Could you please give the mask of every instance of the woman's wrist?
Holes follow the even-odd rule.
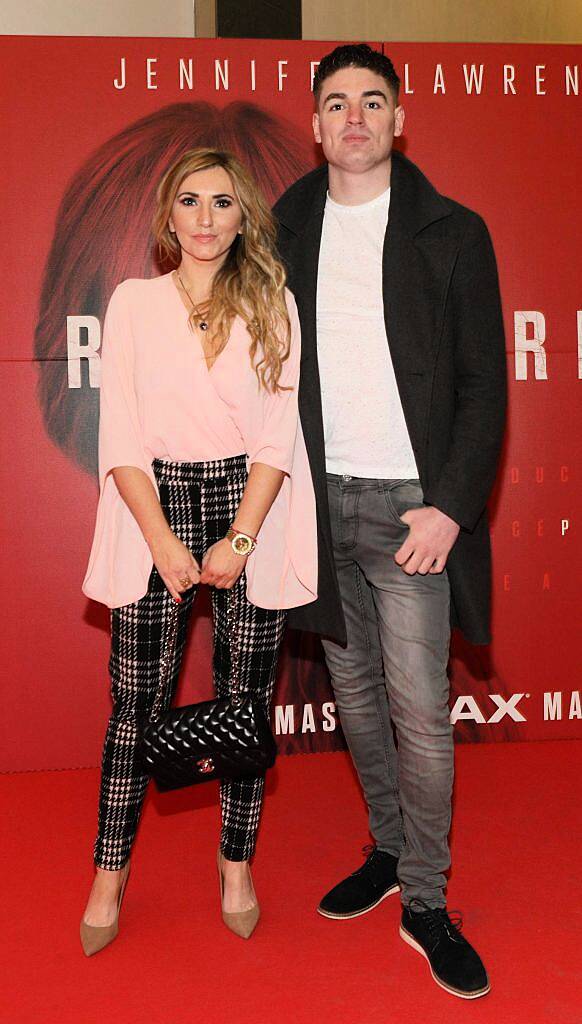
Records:
[[[173,536],[173,532],[168,524],[164,523],[156,526],[144,533],[144,537],[148,546],[150,551],[160,543],[168,539],[169,536]]]
[[[256,544],[258,543],[257,534],[256,536],[257,531],[247,529],[235,521],[231,525],[230,529],[235,533],[238,533],[248,537]]]
[[[248,556],[255,549],[257,542],[255,537],[248,533],[232,525],[228,530],[225,538],[231,546],[234,553],[238,556]]]

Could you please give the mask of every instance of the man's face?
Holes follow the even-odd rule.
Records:
[[[394,137],[402,134],[404,122],[404,111],[401,106],[397,106],[385,78],[367,69],[349,67],[338,71],[324,80],[316,112],[313,117],[313,129],[316,142],[321,143],[325,157],[330,165],[349,172],[365,173],[389,158]]]

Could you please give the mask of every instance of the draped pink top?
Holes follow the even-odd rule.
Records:
[[[106,312],[101,353],[101,384],[99,438],[99,498],[93,543],[82,589],[86,595],[112,608],[135,602],[146,594],[153,562],[150,550],[136,521],[119,493],[111,469],[132,465],[144,470],[159,494],[152,466],[152,459],[193,462],[213,460],[246,454],[248,465],[258,461],[286,472],[283,484],[259,532],[257,547],[246,562],[247,592],[250,602],[264,608],[288,608],[307,604],[317,597],[317,544],[315,498],[305,445],[298,414],[298,385],[301,343],[298,316],[293,296],[286,290],[286,300],[291,324],[291,348],[278,383],[292,389],[273,394],[260,387],[249,356],[250,338],[243,319],[235,317],[227,344],[209,370],[199,336],[188,326],[188,316],[170,273],[150,280],[126,280],[115,289]]]

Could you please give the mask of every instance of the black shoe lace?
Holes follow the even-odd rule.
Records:
[[[381,853],[375,844],[367,844],[362,847],[361,852],[365,858],[365,862],[359,870],[365,869],[369,866],[376,867],[377,863],[381,865],[382,859]]]
[[[414,913],[421,913],[426,924],[430,934],[434,937],[438,932],[445,931],[449,938],[455,941],[459,941],[463,925],[463,921],[461,913],[455,910],[449,912],[444,908],[431,908],[424,901],[414,898],[409,905],[410,911]],[[413,905],[423,909],[416,911],[413,910]]]

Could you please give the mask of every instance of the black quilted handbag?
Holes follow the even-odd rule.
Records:
[[[228,626],[231,661],[231,676],[230,695],[226,698],[216,699],[171,709],[160,715],[159,708],[169,682],[178,628],[178,606],[173,607],[166,649],[161,661],[160,684],[150,717],[141,726],[140,751],[145,771],[152,776],[159,791],[167,791],[214,779],[232,779],[257,776],[273,765],[276,757],[276,743],[262,707],[249,692],[240,691],[238,675],[238,645],[236,637],[235,592],[235,588],[228,593]]]

